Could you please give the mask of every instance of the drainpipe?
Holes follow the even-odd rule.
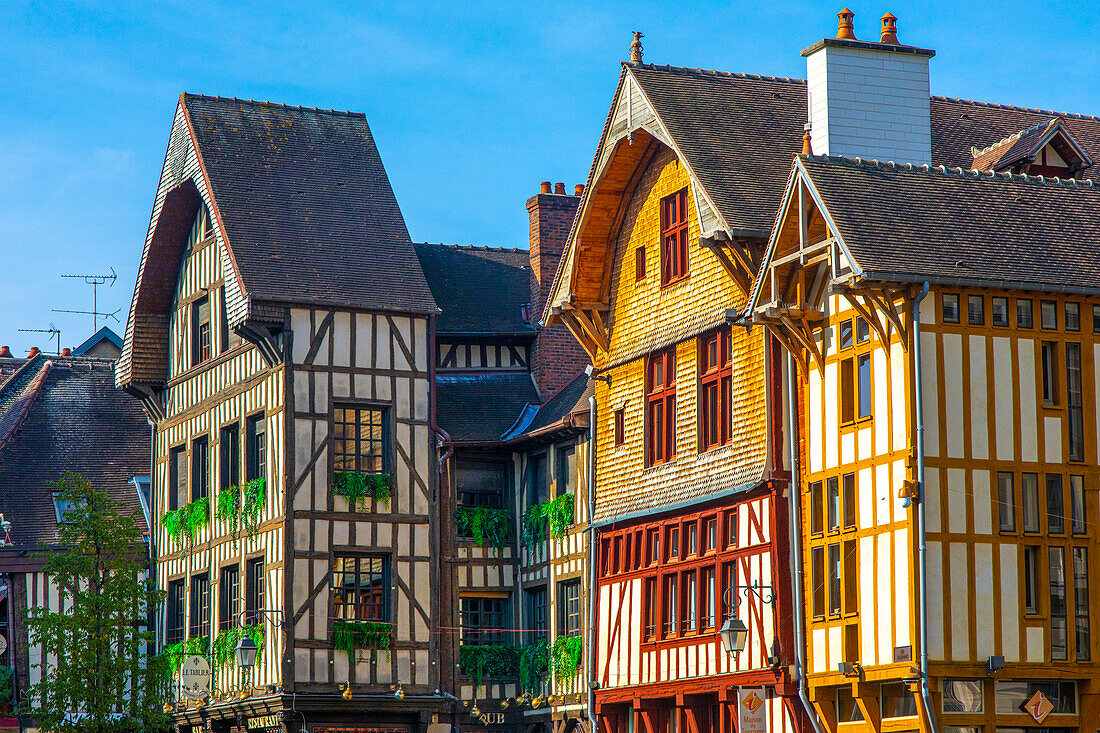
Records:
[[[802,597],[804,578],[802,564],[799,516],[798,447],[798,432],[796,397],[798,385],[796,368],[793,356],[787,353],[788,388],[786,394],[789,463],[791,478],[788,490],[790,550],[793,570],[792,577],[796,662],[795,667],[798,686],[798,695],[816,733],[825,733],[807,695],[804,654],[804,627]]]
[[[919,628],[921,653],[919,662],[921,693],[927,716],[931,733],[938,733],[938,729],[928,683],[928,661],[927,644],[928,630],[926,536],[925,501],[924,492],[925,483],[924,448],[924,421],[922,399],[922,371],[920,337],[920,321],[919,306],[929,291],[929,283],[925,282],[919,296],[915,299],[913,307],[913,350],[914,360],[917,472],[919,498],[917,508],[919,582]]]
[[[589,398],[589,450],[587,475],[588,479],[588,541],[589,568],[588,619],[588,643],[590,667],[587,671],[588,687],[587,711],[591,733],[596,733],[597,727],[595,714],[594,677],[596,666],[595,628],[596,610],[595,600],[597,587],[596,572],[596,544],[595,529],[592,521],[594,514],[596,462],[596,434],[597,420],[596,399],[594,395]]]

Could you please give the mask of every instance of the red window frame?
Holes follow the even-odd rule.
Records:
[[[732,352],[731,345],[732,335],[730,329],[722,329],[699,337],[699,421],[700,451],[704,452],[713,448],[729,444],[732,440],[731,431],[732,387]]]
[[[675,422],[676,418],[675,353],[674,349],[654,353],[648,358],[646,368],[646,461],[647,465],[656,465],[670,461],[675,455]]]
[[[687,187],[661,199],[660,204],[661,234],[661,285],[665,286],[688,276],[688,247],[689,225]]]

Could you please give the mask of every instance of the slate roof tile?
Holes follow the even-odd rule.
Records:
[[[527,250],[516,249],[417,243],[415,249],[435,301],[442,311],[437,320],[437,332],[473,334],[537,334],[534,326],[521,318],[521,307],[531,301],[529,254]]]
[[[496,443],[513,426],[526,405],[538,403],[538,394],[530,373],[438,374],[436,384],[437,423],[458,443]]]

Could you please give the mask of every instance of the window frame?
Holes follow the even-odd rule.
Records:
[[[211,637],[211,613],[210,582],[209,571],[200,573],[196,573],[190,576],[190,593],[188,605],[189,609],[188,626],[188,638]]]
[[[190,314],[191,334],[190,345],[191,367],[195,368],[209,361],[213,355],[211,305],[209,292],[194,300],[189,304]]]
[[[960,299],[958,293],[946,293],[941,293],[941,311],[940,309],[942,323],[947,324],[959,324],[961,319],[960,315]],[[954,313],[953,317],[949,317],[948,303],[950,299],[954,304]]]
[[[336,552],[330,557],[329,584],[329,617],[334,621],[360,621],[386,623],[392,623],[394,586],[392,574],[392,558],[391,554],[375,553],[352,553]],[[372,580],[375,575],[379,576],[379,586],[378,601],[370,600],[364,601],[360,595],[363,589],[372,587],[361,581],[365,575]],[[337,569],[338,561],[354,561],[355,565],[352,571],[355,582],[351,585],[336,586],[337,574],[346,577],[349,571],[345,569]],[[355,600],[337,600],[337,592],[342,589],[354,588]],[[380,561],[380,569],[376,571],[372,568],[365,572],[361,570],[363,561]],[[359,613],[369,607],[375,607],[381,609],[377,614]],[[349,608],[354,610],[355,616],[348,616],[346,610],[341,616],[340,611]]]
[[[706,452],[732,443],[732,328],[724,327],[698,337],[698,380],[699,452]],[[715,360],[711,361],[711,350],[713,346]]]
[[[245,464],[245,478],[246,482],[262,478],[266,480],[268,458],[267,453],[267,435],[266,412],[261,411],[245,417],[245,449],[246,453]]]
[[[459,596],[459,636],[461,645],[511,645],[514,634],[510,631],[512,611],[511,604],[511,593],[503,594],[468,594]],[[472,616],[478,620],[476,625],[470,623]]]
[[[676,458],[676,349],[675,346],[648,355],[646,362],[646,429],[645,454],[647,467],[667,463]],[[659,362],[662,382],[655,384],[654,373]]]
[[[659,203],[660,213],[660,254],[661,288],[667,287],[685,279],[689,276],[689,233],[690,221],[688,197],[688,188],[684,188],[661,198]]]
[[[389,405],[373,402],[358,402],[338,401],[333,404],[330,420],[331,450],[331,463],[334,473],[346,471],[373,474],[387,474],[391,469],[391,434]],[[338,426],[354,426],[355,437],[339,436]],[[364,427],[378,430],[378,437],[370,436],[363,439],[362,432]],[[371,453],[362,453],[362,445],[367,445]],[[351,451],[347,450],[347,440],[352,442]],[[370,416],[369,421],[364,423],[364,416]],[[371,466],[376,460],[379,465]],[[373,452],[377,445],[377,455]],[[344,446],[339,445],[344,440]]]
[[[189,497],[191,502],[204,498],[210,498],[210,483],[209,436],[201,435],[193,438],[191,442],[190,475],[190,486]]]
[[[219,575],[218,598],[218,628],[219,632],[232,630],[235,626],[241,610],[240,583],[240,566],[236,562],[220,567]]]

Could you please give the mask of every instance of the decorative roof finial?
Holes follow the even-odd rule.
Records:
[[[848,8],[844,8],[838,14],[838,26],[836,39],[845,39],[856,40],[853,21],[854,17],[854,13]]]
[[[880,43],[889,44],[900,45],[898,40],[896,27],[897,17],[888,12],[882,18],[882,25]]]
[[[630,46],[630,63],[635,64],[642,64],[643,49],[642,44],[640,39],[644,37],[644,33],[637,31],[633,31],[633,40]]]
[[[811,136],[810,132],[811,126],[807,121],[804,126],[804,130],[802,154],[807,156],[812,155]]]

